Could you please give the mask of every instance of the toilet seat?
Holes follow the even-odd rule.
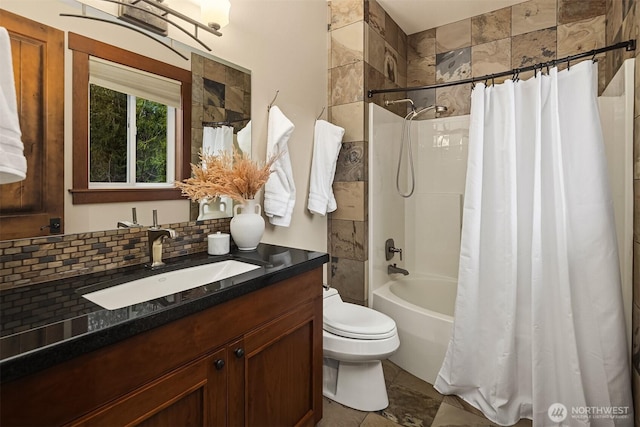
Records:
[[[376,311],[369,308],[349,303],[342,303],[340,304],[334,304],[324,307],[323,318],[323,327],[326,331],[342,337],[367,340],[374,340],[390,338],[397,334],[395,322],[391,318],[384,314]]]

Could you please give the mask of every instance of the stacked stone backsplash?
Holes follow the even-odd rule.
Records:
[[[22,239],[0,242],[0,290],[8,289],[113,269],[126,266],[149,263],[147,233],[148,227],[133,228]],[[162,228],[170,228],[176,230],[176,238],[164,240],[163,258],[167,259],[194,253],[207,251],[207,234],[218,231],[229,232],[230,218],[203,221],[194,221],[163,225]]]

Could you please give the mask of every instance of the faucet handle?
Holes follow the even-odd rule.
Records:
[[[402,260],[402,249],[397,248],[396,249],[394,240],[391,238],[386,240],[385,245],[385,257],[387,261],[391,260],[396,252],[400,254],[400,260]]]
[[[398,253],[399,253],[400,258],[401,262],[403,259],[402,254],[403,252],[401,248],[396,248],[392,246],[391,245],[388,249],[388,251],[391,255],[391,259],[393,256],[393,254]]]

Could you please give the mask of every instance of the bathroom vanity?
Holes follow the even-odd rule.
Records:
[[[52,283],[47,290],[52,303],[71,288],[69,308],[74,302],[83,307],[79,315],[59,320],[53,309],[49,314],[51,321],[21,332],[10,333],[7,325],[16,328],[17,321],[2,314],[3,333],[0,344],[3,353],[0,365],[0,425],[213,425],[217,426],[266,425],[315,425],[322,416],[322,266],[328,260],[327,254],[261,244],[256,251],[215,257],[200,254],[179,259],[166,268],[177,269],[229,259],[252,263],[260,267],[248,272],[186,291],[116,310],[107,310],[86,300],[82,294],[156,272],[141,272],[140,267],[98,277],[81,277]],[[40,306],[29,319],[48,316]],[[19,290],[32,299],[38,298],[37,290]],[[2,293],[2,301],[18,299],[17,295]]]

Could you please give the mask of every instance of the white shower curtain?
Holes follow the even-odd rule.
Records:
[[[230,126],[224,125],[223,126],[213,127],[208,126],[203,128],[203,134],[202,149],[203,153],[214,155],[219,155],[225,152],[229,153],[233,153],[233,132],[234,128]],[[221,196],[212,200],[208,199],[201,200],[199,203],[199,214],[196,220],[201,220],[224,217],[232,215],[233,211],[233,203],[230,197],[225,196]]]
[[[203,145],[202,143],[203,152],[215,155],[219,154],[225,151],[231,153],[233,149],[233,127],[224,125],[226,126],[212,127],[204,127],[203,130]]]
[[[508,426],[523,418],[532,418],[535,426],[577,425],[606,426],[633,426],[630,379],[612,203],[607,178],[605,154],[597,104],[597,65],[586,61],[559,72],[554,68],[546,75],[515,83],[511,80],[489,88],[479,83],[472,92],[470,136],[457,298],[453,334],[434,388],[445,394],[456,394],[482,411],[490,420]]]

